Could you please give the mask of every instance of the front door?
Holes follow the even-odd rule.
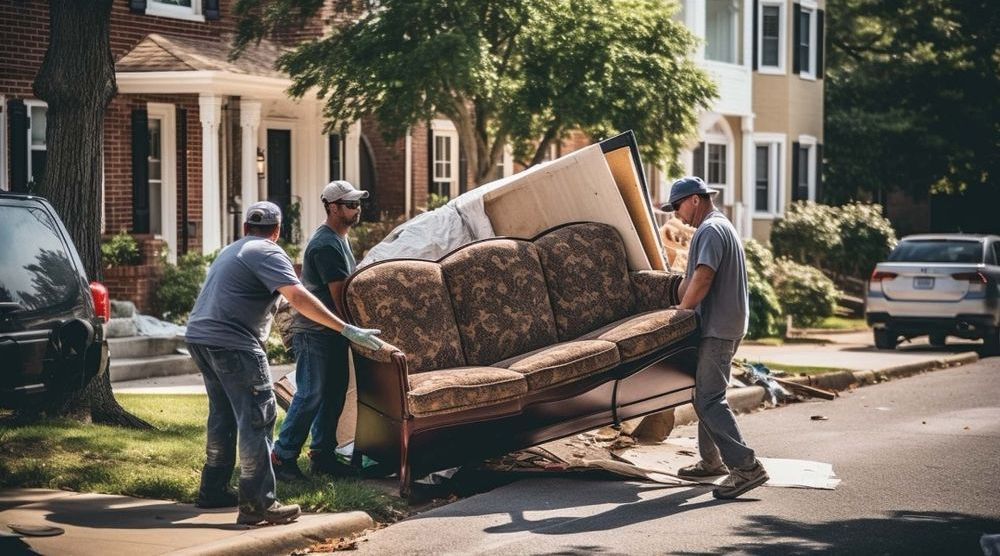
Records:
[[[290,130],[267,129],[267,200],[274,203],[280,207],[283,215],[287,215],[291,200],[291,134]],[[288,242],[291,235],[288,218],[283,218],[282,223],[281,237]]]

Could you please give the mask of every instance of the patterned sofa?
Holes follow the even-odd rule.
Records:
[[[398,464],[402,495],[409,492],[410,477],[494,456],[691,401],[698,335],[697,316],[691,311],[666,309],[676,303],[681,275],[656,271],[629,272],[623,242],[614,227],[595,223],[574,223],[553,228],[532,239],[492,238],[463,246],[435,262],[419,260],[389,260],[359,269],[346,283],[343,296],[349,320],[360,326],[381,329],[386,344],[379,352],[354,348],[358,398],[355,450],[383,463]]]

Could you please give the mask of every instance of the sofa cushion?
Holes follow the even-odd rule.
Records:
[[[545,281],[535,247],[528,241],[506,239],[496,239],[473,244],[456,251],[441,261],[466,359],[467,365],[485,365],[556,342],[555,326]]]
[[[524,375],[527,380],[528,390],[538,390],[577,378],[594,374],[615,366],[619,361],[618,350],[616,344],[601,340],[566,341],[493,364],[497,367],[504,367]]]
[[[614,342],[618,347],[622,362],[635,359],[675,342],[697,330],[697,319],[695,311],[686,310],[662,309],[648,312],[622,319],[584,335],[581,339],[597,339]]]
[[[407,366],[410,373],[418,373],[426,370],[464,366],[466,363],[449,294],[439,264],[430,262],[405,260],[381,263],[364,268],[352,277],[347,286],[347,309],[356,324],[363,327],[381,329],[381,338],[403,351],[407,357]]]
[[[511,400],[524,395],[527,391],[527,383],[521,374],[505,369],[489,367],[459,367],[413,374],[408,377],[410,390],[408,394],[408,402],[411,414],[419,415],[444,414],[486,406]]]
[[[623,242],[615,229],[609,225],[594,223],[582,223],[562,227],[538,237],[535,242],[548,285],[559,341],[574,339],[599,327],[628,315],[633,305],[633,294],[628,272],[626,255]]]

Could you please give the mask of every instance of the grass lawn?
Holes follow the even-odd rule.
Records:
[[[832,316],[827,318],[822,322],[815,326],[816,329],[833,330],[866,330],[868,326],[864,318],[852,318],[836,316]]]
[[[31,487],[126,495],[138,497],[193,502],[196,496],[205,455],[205,424],[208,410],[207,397],[198,395],[118,395],[117,398],[126,409],[154,425],[157,430],[141,431],[95,425],[87,425],[69,420],[52,420],[26,426],[11,426],[0,421],[0,487]],[[361,481],[311,479],[299,484],[278,484],[278,495],[282,502],[301,504],[306,511],[334,512],[352,510],[366,511],[376,520],[391,521],[397,518],[404,504],[381,489]],[[300,465],[306,469],[308,457],[303,456]],[[280,412],[277,430],[284,415]]]
[[[788,365],[779,363],[765,362],[759,362],[772,371],[783,371],[790,374],[804,374],[809,375],[843,371],[848,369],[832,367],[822,367],[804,366]]]

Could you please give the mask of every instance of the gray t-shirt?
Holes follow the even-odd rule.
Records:
[[[337,313],[336,307],[328,286],[330,282],[344,281],[355,270],[356,266],[355,258],[346,239],[324,224],[317,229],[307,246],[303,256],[302,279],[303,286],[314,295],[332,312]],[[296,312],[290,328],[295,332],[304,331],[337,335],[335,331],[315,322]]]
[[[189,318],[186,334],[187,342],[238,349],[261,350],[269,334],[275,303],[279,296],[278,289],[283,286],[300,284],[291,262],[283,250],[274,242],[258,236],[247,236],[234,242],[222,250],[209,269],[206,280]]]
[[[744,253],[741,242],[732,224],[721,212],[715,210],[708,214],[696,231],[691,242],[686,276],[691,279],[698,265],[706,265],[716,272],[708,293],[696,309],[701,319],[702,336],[731,340],[739,340],[747,333],[749,318],[749,301]]]

